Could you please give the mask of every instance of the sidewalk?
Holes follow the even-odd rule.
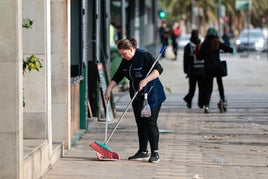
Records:
[[[193,99],[193,109],[187,109],[182,99],[186,93],[188,88],[188,84],[187,80],[182,72],[182,62],[180,57],[178,61],[160,60],[166,72],[162,74],[161,79],[165,87],[171,89],[171,93],[167,93],[167,99],[163,106],[159,116],[160,141],[159,148],[160,162],[156,164],[146,162],[132,161],[127,160],[128,157],[136,152],[138,144],[136,126],[133,113],[129,110],[111,139],[108,146],[120,155],[121,160],[115,161],[98,161],[94,152],[88,145],[95,141],[104,141],[104,123],[96,123],[90,132],[87,134],[58,161],[46,174],[43,178],[48,179],[60,178],[63,179],[105,179],[109,178],[148,179],[236,179],[254,179],[252,178],[264,179],[268,178],[268,84],[267,78],[268,72],[267,68],[268,64],[265,60],[253,61],[256,59],[238,59],[238,57],[230,57],[234,58],[232,62],[228,63],[229,74],[235,74],[233,78],[229,76],[224,79],[225,90],[228,97],[228,111],[221,114],[217,108],[218,94],[216,85],[213,93],[211,107],[211,113],[205,115],[202,109],[198,109],[196,103],[196,97]],[[119,117],[129,100],[128,93],[116,93],[115,98]],[[115,124],[109,124],[109,132],[112,130]],[[247,70],[247,74],[242,73]],[[256,72],[256,68],[260,69]]]

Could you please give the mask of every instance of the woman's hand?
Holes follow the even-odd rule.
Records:
[[[105,98],[106,102],[110,101],[110,90],[107,89],[105,93]]]
[[[114,81],[110,81],[110,82],[105,92],[105,100],[108,102],[110,100],[110,96],[112,89],[118,84]]]
[[[148,79],[146,78],[142,80],[139,82],[139,91],[140,91],[147,85],[148,81]]]
[[[150,74],[149,76],[148,76],[144,79],[139,82],[139,91],[141,91],[147,84],[148,83],[153,80],[159,77],[160,74],[159,74],[158,70],[154,69]]]

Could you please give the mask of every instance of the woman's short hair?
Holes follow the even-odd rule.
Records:
[[[137,48],[137,40],[133,38],[129,39],[122,39],[117,42],[117,48],[120,49],[127,50],[131,48]]]

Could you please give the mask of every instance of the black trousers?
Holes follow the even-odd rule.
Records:
[[[177,37],[173,36],[172,37],[172,43],[173,51],[175,55],[176,57],[177,55],[178,45],[177,41]]]
[[[206,96],[205,105],[208,106],[209,106],[212,93],[213,89],[213,83],[214,77],[212,76],[206,76],[206,86],[205,84],[206,90]],[[216,78],[217,80],[218,88],[221,100],[225,100],[224,89],[223,85],[222,78],[221,76],[217,76]]]
[[[205,99],[205,80],[204,76],[190,76],[189,79],[189,89],[187,95],[183,98],[190,103],[192,103],[192,100],[194,96],[196,88],[196,83],[197,83],[199,91],[198,98],[198,105],[201,109],[204,105]]]
[[[158,115],[161,108],[161,106],[155,107],[156,108],[151,108],[151,117],[147,118],[145,117],[141,117],[141,112],[143,105],[143,96],[139,94],[133,102],[132,105],[134,112],[136,122],[138,131],[139,146],[139,150],[143,151],[147,151],[148,142],[149,140],[151,150],[152,152],[156,150],[158,150],[159,136],[159,131],[157,123]]]

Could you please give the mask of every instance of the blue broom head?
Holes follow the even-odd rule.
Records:
[[[95,143],[103,148],[108,151],[113,152],[108,146],[103,143],[102,143],[98,141],[95,142]]]

